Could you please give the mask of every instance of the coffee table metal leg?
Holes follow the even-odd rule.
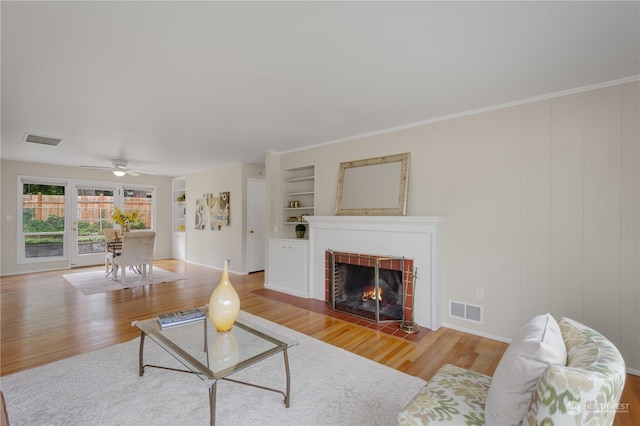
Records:
[[[208,353],[208,335],[207,320],[206,318],[203,322],[204,330],[204,352],[207,353]]]
[[[144,367],[143,356],[144,346],[145,336],[146,336],[145,332],[141,332],[140,344],[139,351],[139,376],[143,376],[144,372]]]
[[[288,409],[290,405],[290,373],[287,349],[284,349],[283,353],[285,366],[286,374],[286,386],[285,405]]]
[[[215,425],[216,405],[216,393],[217,381],[213,381],[209,388],[209,394],[210,416],[210,425],[213,426]]]

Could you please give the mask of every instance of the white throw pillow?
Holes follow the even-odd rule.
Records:
[[[485,408],[485,421],[487,426],[506,425],[518,425],[522,423],[527,410],[530,399],[536,384],[546,368],[551,365],[566,365],[567,357],[566,349],[558,322],[549,314],[534,317],[520,329],[508,347],[497,367],[488,392]]]

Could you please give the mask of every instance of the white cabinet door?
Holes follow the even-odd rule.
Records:
[[[186,260],[186,232],[173,232],[172,253],[172,258],[180,260]]]
[[[280,239],[269,239],[269,279],[265,286],[266,288],[301,297],[309,297],[308,280],[308,240]]]
[[[186,177],[172,178],[172,257],[179,260],[186,260],[186,188]]]

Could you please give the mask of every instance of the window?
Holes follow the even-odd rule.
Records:
[[[137,221],[130,225],[130,229],[153,229],[153,212],[154,202],[153,197],[154,191],[152,188],[144,187],[129,187],[125,186],[123,189],[124,199],[124,211],[138,211],[139,216]]]
[[[154,229],[155,223],[155,187],[129,184],[122,185],[114,182],[76,181],[22,176],[18,176],[17,232],[18,236],[17,263],[28,263],[67,260],[70,266],[85,266],[98,264],[104,261],[104,229],[115,227],[111,216],[117,207],[125,212],[138,211],[138,220],[128,225],[131,230]]]
[[[45,182],[29,181],[23,181],[21,195],[21,228],[19,234],[19,243],[21,247],[21,257],[25,259],[44,258],[62,258],[65,252],[66,206],[66,185]]]
[[[100,188],[95,185],[79,185],[75,187],[77,191],[76,205],[77,241],[76,254],[80,255],[94,253],[104,253],[106,249],[104,238],[104,232],[105,228],[114,228],[111,213],[114,209],[114,190],[110,188]]]

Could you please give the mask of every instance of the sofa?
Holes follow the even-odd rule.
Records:
[[[511,424],[534,425],[609,425],[613,423],[623,389],[626,375],[623,358],[615,346],[600,333],[580,323],[568,318],[562,318],[557,322],[548,314],[533,319],[518,332],[505,352],[492,377],[452,365],[444,365],[405,407],[398,416],[398,424],[403,425],[502,425]]]

